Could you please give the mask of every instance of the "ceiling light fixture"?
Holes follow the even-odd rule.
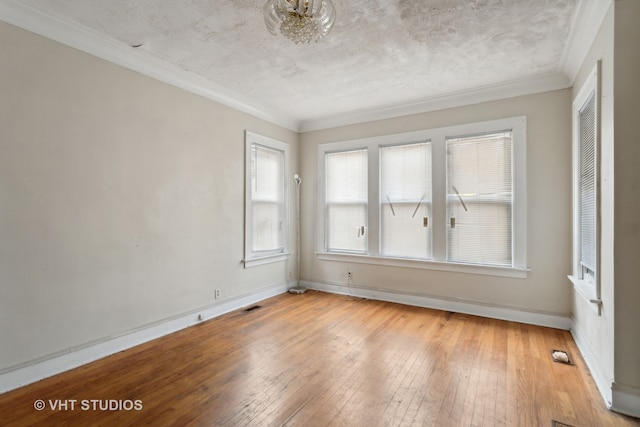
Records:
[[[328,34],[333,26],[336,16],[335,9],[331,0],[267,0],[264,6],[264,18],[267,29],[271,34],[276,35],[278,30],[283,35],[295,43],[309,43],[312,41],[316,42],[320,39]]]

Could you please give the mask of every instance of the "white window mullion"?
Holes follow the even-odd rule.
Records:
[[[378,185],[369,185],[368,192],[368,198],[369,202],[368,209],[368,219],[366,229],[368,236],[368,254],[371,256],[377,256],[380,252],[380,228],[378,225],[380,222],[379,207],[380,201],[379,196]],[[368,149],[368,175],[369,183],[379,183],[379,150],[375,149]]]
[[[527,198],[526,194],[527,182],[527,161],[526,118],[521,116],[518,120],[521,125],[512,127],[513,147],[513,204],[512,208],[513,236],[513,263],[515,267],[526,267],[527,253]]]
[[[433,208],[432,212],[433,218],[433,259],[436,261],[446,262],[446,228],[447,224],[446,205],[447,194],[446,187],[446,145],[444,133],[439,133],[433,137],[433,162],[432,171],[433,193]]]

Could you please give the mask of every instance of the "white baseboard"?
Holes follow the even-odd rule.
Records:
[[[567,316],[525,311],[511,308],[461,301],[358,287],[345,288],[344,286],[305,281],[301,281],[300,285],[312,289],[339,294],[349,294],[359,297],[455,312],[556,328],[570,330],[603,398],[610,409],[630,416],[640,417],[640,389],[622,384],[610,382],[580,332]],[[149,326],[135,330],[123,335],[95,342],[61,355],[56,355],[18,367],[0,374],[0,394],[77,367],[177,331],[280,294],[286,292],[294,283],[273,286],[254,293],[241,296]]]
[[[612,403],[610,409],[617,412],[634,417],[640,418],[640,388],[614,382],[611,387],[612,395]]]
[[[347,287],[339,285],[306,281],[301,281],[302,285],[308,288],[338,294],[348,294],[359,297],[441,310],[461,313],[542,326],[566,330],[570,330],[571,326],[570,316],[558,314],[528,311],[514,308],[468,301],[449,299],[413,294],[402,293],[388,290],[371,289],[363,287]]]
[[[608,409],[623,414],[638,418],[640,418],[640,388],[614,382],[607,373],[586,339],[584,333],[573,318],[572,324],[571,333],[578,348],[605,403]]]
[[[609,376],[597,357],[595,352],[591,348],[583,333],[578,326],[574,319],[572,323],[571,333],[579,350],[604,401],[608,408],[612,409],[612,393],[611,388],[612,380]]]
[[[0,394],[77,367],[166,335],[175,332],[257,302],[286,292],[288,288],[295,285],[294,283],[277,285],[252,293],[229,299],[221,303],[209,306],[151,325],[146,326],[116,337],[112,337],[71,350],[67,353],[53,355],[0,373]]]

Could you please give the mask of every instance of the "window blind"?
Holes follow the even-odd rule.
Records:
[[[384,146],[380,148],[380,207],[381,229],[381,253],[385,256],[424,259],[432,259],[431,214],[432,188],[431,175],[431,145],[428,141],[410,144],[391,146]]]
[[[506,266],[513,266],[512,243],[513,169],[512,158],[512,132],[508,131],[483,135],[447,138],[447,258],[450,262],[473,263]]]
[[[283,251],[284,245],[284,204],[285,199],[284,188],[284,155],[282,151],[262,146],[254,143],[251,150],[251,164],[252,168],[251,179],[251,188],[252,230],[252,252]]]
[[[596,135],[595,131],[596,109],[594,92],[589,97],[580,111],[578,116],[579,124],[579,191],[580,195],[579,210],[580,244],[580,262],[583,267],[593,272],[596,265]]]
[[[348,151],[325,154],[326,200],[326,247],[328,251],[341,251],[365,253],[367,249],[367,210],[368,206],[367,149]]]

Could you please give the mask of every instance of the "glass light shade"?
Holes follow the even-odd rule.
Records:
[[[296,43],[308,43],[312,41],[316,42],[329,33],[334,24],[336,15],[334,6],[330,0],[267,0],[264,6],[264,18],[267,29],[272,35],[277,35],[278,31],[287,38]]]

